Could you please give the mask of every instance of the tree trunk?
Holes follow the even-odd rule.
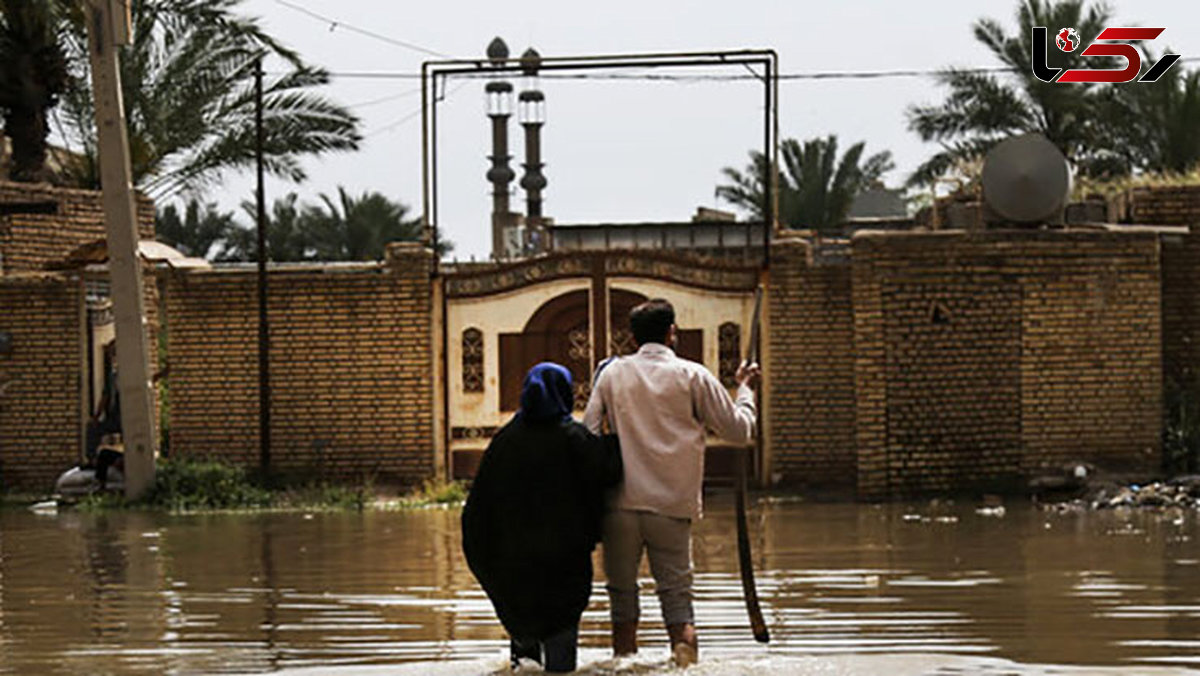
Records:
[[[46,138],[48,134],[47,119],[44,110],[12,109],[7,110],[5,134],[12,140],[12,164],[9,179],[20,182],[37,182],[45,179],[47,174],[45,165],[47,154]]]

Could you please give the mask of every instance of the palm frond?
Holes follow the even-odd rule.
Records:
[[[876,153],[864,162],[865,142],[856,143],[839,157],[837,137],[832,136],[810,139],[802,143],[792,138],[782,140],[780,144],[781,170],[777,176],[779,194],[779,220],[788,226],[798,228],[812,228],[822,232],[835,232],[840,228],[855,198],[894,166],[889,152]],[[750,163],[743,172],[727,166],[720,171],[727,181],[716,188],[717,197],[746,211],[752,218],[761,219],[764,213],[765,185],[771,173],[767,162],[761,153],[752,151]]]
[[[304,63],[300,56],[267,34],[256,20],[235,14],[241,0],[140,0],[134,3],[135,41],[122,60],[123,93],[126,106],[134,178],[139,188],[160,200],[185,192],[194,193],[217,184],[231,171],[245,170],[254,163],[255,62],[266,56],[283,61],[290,70],[266,83],[264,95],[265,165],[270,174],[294,181],[304,180],[302,157],[356,149],[361,139],[358,117],[314,90],[330,82],[328,72]],[[82,85],[63,99],[63,136],[74,140],[85,153],[94,154],[95,146],[90,97]],[[86,40],[76,38],[71,45],[76,61],[86,59]],[[86,173],[95,162],[85,162],[80,173]]]

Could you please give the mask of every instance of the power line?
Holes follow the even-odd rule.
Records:
[[[423,111],[419,108],[393,121],[388,123],[383,126],[363,135],[364,139],[373,137],[393,130],[401,126],[405,123],[413,119]]]
[[[541,72],[537,77],[547,80],[607,80],[684,82],[697,81],[736,81],[761,80],[763,76],[750,74],[676,74],[654,73],[554,73]],[[947,69],[935,70],[846,71],[778,74],[773,77],[781,81],[832,79],[878,79],[883,78],[936,76],[946,73]],[[413,72],[364,71],[329,72],[331,76],[352,79],[419,79],[421,74]],[[956,69],[956,72],[989,73],[1016,72],[1007,68],[970,68]],[[494,78],[495,74],[482,71],[478,73],[458,73],[454,76],[468,80]]]
[[[419,107],[390,122],[386,123],[381,127],[365,134],[363,138],[370,138],[393,130],[399,127],[417,117],[423,110]],[[461,82],[438,98],[442,100],[447,99],[467,84],[467,82]]]
[[[879,79],[923,77],[937,77],[948,73],[989,74],[1016,73],[1018,69],[1003,67],[970,67],[964,68],[867,70],[861,71],[823,71],[784,73],[772,76],[781,81]],[[689,82],[715,82],[757,80],[761,81],[762,76],[748,73],[673,74],[669,73],[567,73],[542,71],[538,77],[548,80],[607,80]],[[347,71],[343,72],[330,72],[331,76],[352,79],[419,79],[422,74],[415,72],[383,71]],[[454,76],[465,79],[490,79],[497,74],[481,70],[477,73],[458,73]],[[1185,57],[1180,62],[1200,62],[1200,57]]]
[[[454,58],[449,55],[426,48],[416,44],[370,31],[339,20],[316,13],[300,5],[284,0],[273,0],[276,4],[286,7],[328,24],[331,32],[339,27],[386,43],[429,55],[447,59]]]
[[[354,109],[366,107],[409,97],[421,92],[421,88],[417,88],[409,89],[390,95],[351,104],[344,106],[349,109]]]

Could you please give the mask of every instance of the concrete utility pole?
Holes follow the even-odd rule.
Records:
[[[128,499],[139,499],[153,484],[155,471],[156,435],[145,326],[144,293],[138,248],[138,233],[125,118],[122,104],[117,47],[131,43],[130,0],[86,0],[92,84],[98,136],[98,149],[107,237],[107,246],[115,320],[118,369],[118,390],[121,402],[122,434],[125,451],[125,494]]]

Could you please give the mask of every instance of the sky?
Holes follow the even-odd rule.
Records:
[[[588,4],[566,0],[510,0],[503,2],[356,0],[243,0],[239,12],[258,17],[271,34],[335,76],[323,92],[360,115],[365,138],[360,151],[305,160],[308,181],[299,185],[269,179],[268,202],[293,190],[308,202],[343,187],[353,195],[375,190],[421,211],[421,140],[419,80],[407,79],[362,79],[336,74],[363,72],[419,73],[422,61],[438,58],[399,43],[458,58],[479,58],[495,35],[504,38],[514,56],[533,46],[544,56],[773,48],[778,52],[781,73],[944,68],[998,65],[970,31],[975,19],[991,16],[1015,32],[1015,2],[943,0],[813,2],[750,0],[610,0]],[[731,208],[714,197],[723,166],[745,167],[750,148],[761,148],[762,87],[755,81],[687,82],[589,80],[543,80],[547,109],[542,151],[547,181],[543,212],[559,223],[687,221],[698,206]],[[896,187],[935,149],[907,129],[905,111],[910,105],[940,102],[945,92],[929,77],[865,80],[798,80],[780,82],[780,137],[803,139],[836,133],[842,148],[865,140],[867,153],[890,150],[898,167],[884,179]],[[491,140],[482,81],[451,82],[439,110],[439,197],[442,235],[454,242],[458,259],[486,258],[490,250],[490,186],[485,179]],[[1189,0],[1126,0],[1112,4],[1115,25],[1166,26],[1155,45],[1189,57],[1200,56],[1200,2]],[[230,211],[254,194],[253,174],[232,174],[208,196]],[[515,122],[510,125],[512,147],[520,149],[521,133]],[[512,210],[524,210],[524,194],[516,193]],[[519,175],[520,151],[512,162]],[[388,38],[372,38],[350,27]]]

